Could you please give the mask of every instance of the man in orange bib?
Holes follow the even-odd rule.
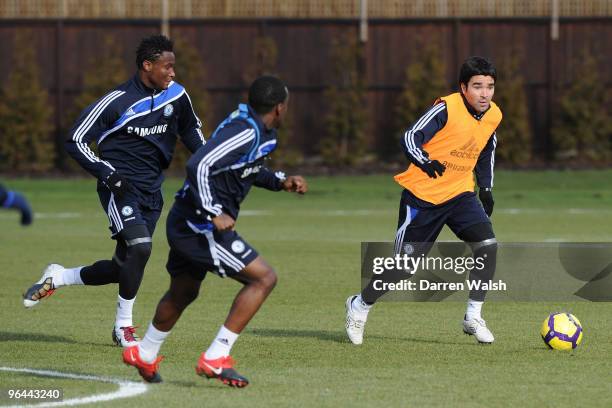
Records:
[[[474,268],[470,273],[469,281],[489,282],[494,275],[496,262],[497,244],[490,219],[494,203],[491,190],[493,185],[494,154],[497,141],[495,132],[502,118],[502,112],[492,100],[496,78],[496,69],[490,61],[481,57],[470,57],[461,66],[459,78],[460,92],[439,98],[434,104],[404,135],[401,142],[402,148],[410,163],[407,170],[395,176],[395,181],[404,188],[401,198],[398,225],[395,241],[395,254],[406,254],[416,257],[427,254],[445,224],[462,240],[470,244],[475,258],[480,257],[485,260],[483,269]],[[358,295],[350,296],[346,302],[346,332],[352,343],[361,345],[368,313],[373,305],[387,290],[375,290],[376,276]],[[473,335],[479,343],[492,343],[495,338],[480,315],[486,292],[481,285],[474,285],[469,294],[467,309],[463,322],[463,332]],[[479,202],[474,191],[474,172],[479,189]]]

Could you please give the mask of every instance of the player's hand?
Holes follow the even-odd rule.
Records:
[[[486,214],[490,217],[492,214],[494,205],[494,201],[492,193],[493,192],[489,189],[481,188],[479,192],[479,198],[482,204],[484,210]]]
[[[221,214],[212,218],[212,221],[215,227],[218,231],[225,231],[232,230],[234,229],[235,221],[232,217],[225,213],[221,213]]]
[[[446,167],[441,163],[437,160],[429,160],[429,161],[419,165],[420,169],[427,174],[431,178],[435,178],[440,177],[445,173]]]
[[[129,182],[117,172],[113,172],[103,181],[104,185],[118,198],[122,198],[129,190],[130,186]]]
[[[282,184],[283,186],[283,190],[290,192],[295,192],[299,194],[305,194],[308,190],[308,185],[305,179],[301,176],[297,175],[298,176],[289,176],[284,180]]]

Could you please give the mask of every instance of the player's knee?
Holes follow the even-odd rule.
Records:
[[[143,261],[146,263],[151,253],[152,247],[152,239],[150,233],[145,225],[133,225],[121,231],[120,235],[124,242],[123,243],[125,247],[126,254],[126,258],[138,259]]]
[[[476,259],[481,259],[484,263],[482,269],[474,268],[470,274],[485,279],[491,279],[495,273],[498,244],[495,237],[472,244],[474,248],[473,252]],[[474,300],[478,300],[475,297]]]
[[[493,255],[497,253],[498,248],[498,244],[496,238],[489,238],[478,243],[476,244],[480,246],[480,251],[486,254],[490,254]]]
[[[474,256],[477,257],[481,257],[487,260],[494,261],[497,253],[498,248],[498,244],[496,238],[490,238],[478,242],[474,242],[471,244]]]
[[[191,287],[192,288],[182,288],[180,295],[180,302],[184,309],[185,308],[194,301],[196,300],[199,294],[199,288],[195,288]]]
[[[200,285],[194,285],[180,284],[176,283],[171,285],[170,289],[166,296],[175,306],[178,309],[182,311],[194,301],[198,297],[199,293]]]
[[[276,272],[270,267],[267,267],[265,271],[262,275],[259,280],[260,284],[261,284],[268,289],[271,290],[276,286],[278,279]]]
[[[140,259],[148,260],[151,254],[152,250],[152,242],[144,242],[132,246],[128,248],[128,253],[132,256],[138,257]]]

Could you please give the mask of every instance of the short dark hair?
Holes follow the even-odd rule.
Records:
[[[467,85],[471,77],[478,75],[490,76],[496,81],[497,74],[496,69],[493,64],[490,60],[484,57],[476,56],[471,56],[465,60],[460,69],[459,79],[459,83],[462,84],[462,83]]]
[[[259,114],[265,114],[269,112],[277,105],[286,101],[288,96],[288,90],[286,86],[279,78],[272,76],[261,76],[252,83],[249,89],[248,101],[250,106]]]
[[[142,69],[142,65],[145,60],[153,62],[160,58],[163,52],[173,52],[173,41],[163,35],[152,35],[154,36],[147,37],[141,40],[136,52],[136,64],[138,69]]]

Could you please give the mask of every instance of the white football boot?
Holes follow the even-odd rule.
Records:
[[[352,306],[352,302],[357,296],[353,295],[348,297],[345,304],[346,306],[346,332],[350,340],[354,344],[359,345],[363,343],[363,337],[365,328],[365,324],[367,320],[368,313],[359,313],[354,310]]]
[[[112,339],[115,344],[124,348],[130,347],[137,346],[140,340],[138,336],[135,331],[136,327],[134,326],[126,326],[124,327],[114,327],[112,334]]]
[[[485,320],[481,318],[473,318],[469,320],[463,320],[463,329],[464,333],[470,335],[474,335],[477,341],[482,344],[490,344],[494,342],[494,337],[491,331],[487,328]]]
[[[23,303],[26,308],[31,308],[37,305],[41,299],[51,296],[56,289],[53,281],[58,279],[58,275],[63,273],[65,269],[64,267],[58,264],[49,264],[44,270],[41,279],[29,288],[23,295]]]

